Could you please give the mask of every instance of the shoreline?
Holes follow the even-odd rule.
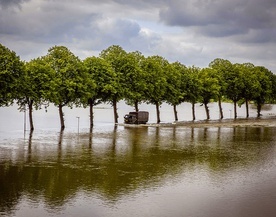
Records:
[[[214,120],[210,120],[188,121],[180,121],[168,123],[162,123],[158,124],[154,123],[142,124],[138,125],[130,124],[119,123],[118,126],[133,127],[191,127],[195,128],[208,127],[244,127],[248,126],[255,127],[276,127],[276,116],[269,116],[271,117],[250,118],[230,119]]]

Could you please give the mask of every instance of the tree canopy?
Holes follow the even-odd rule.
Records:
[[[127,52],[121,47],[117,45],[112,45],[100,53],[100,57],[107,61],[111,66],[113,71],[114,71],[115,75],[113,82],[113,90],[107,98],[106,101],[110,102],[112,104],[114,112],[114,123],[118,123],[117,103],[121,100],[124,99],[124,95],[126,91],[125,74],[126,76],[127,71],[126,62],[126,58]]]
[[[29,110],[30,130],[34,130],[34,126],[32,114],[33,106],[36,110],[41,108],[43,106],[47,107],[49,103],[48,97],[51,92],[51,80],[53,76],[51,74],[51,67],[44,61],[40,58],[38,58],[25,63],[25,66],[21,73],[17,83],[17,104],[19,105],[19,109],[26,112],[26,105]]]
[[[145,57],[140,51],[128,52],[118,45],[113,45],[99,53],[99,57],[91,56],[82,61],[65,46],[55,46],[49,49],[47,54],[27,62],[21,61],[14,51],[12,51],[0,44],[0,106],[7,106],[16,100],[20,110],[29,108],[31,130],[35,128],[32,122],[32,114],[33,108],[38,109],[51,103],[58,107],[61,125],[61,129],[65,129],[63,106],[81,106],[90,108],[90,126],[93,127],[93,107],[98,104],[104,102],[110,103],[114,109],[114,122],[118,123],[117,103],[121,100],[134,107],[138,112],[140,103],[147,103],[155,105],[156,109],[157,123],[161,123],[160,110],[161,104],[165,102],[173,106],[175,121],[178,121],[176,106],[184,102],[188,102],[192,104],[193,121],[196,119],[195,103],[201,103],[206,109],[206,119],[210,119],[208,104],[213,101],[218,101],[220,110],[220,118],[224,118],[221,104],[222,100],[232,101],[234,106],[234,118],[237,118],[237,105],[246,104],[247,116],[249,118],[248,107],[249,103],[255,103],[257,107],[257,117],[261,116],[261,107],[266,103],[274,103],[276,99],[276,75],[263,66],[255,66],[251,63],[232,63],[228,60],[218,58],[211,61],[208,67],[202,69],[195,66],[186,66],[179,62],[171,63],[162,56],[157,55]]]
[[[62,109],[65,106],[72,106],[85,94],[85,89],[83,84],[83,80],[85,79],[81,60],[70,51],[67,47],[61,46],[54,46],[48,50],[48,54],[42,58],[49,64],[52,71],[51,75],[52,75],[50,83],[51,90],[49,92],[47,100],[52,103],[59,108],[60,120],[61,125],[61,129],[65,129],[64,116]]]
[[[6,47],[1,44],[0,45],[0,106],[7,106],[11,104],[17,97],[16,91],[17,87],[17,83],[20,76],[20,74],[23,70],[23,63],[13,50],[12,51]]]
[[[97,57],[87,57],[83,62],[84,68],[86,75],[86,79],[84,80],[84,84],[87,94],[81,97],[82,104],[85,108],[89,104],[90,112],[90,127],[93,127],[93,115],[94,117],[93,107],[107,100],[108,100],[109,96],[113,95],[116,91],[116,76],[111,66],[108,62],[101,58]]]
[[[169,69],[169,63],[167,60],[160,56],[150,56],[146,58],[145,58],[142,64],[143,69],[147,75],[145,79],[147,86],[145,94],[145,98],[147,103],[154,104],[156,107],[157,119],[157,123],[161,123],[160,114],[160,110],[159,108],[163,101],[164,101],[166,92],[167,90],[167,76],[166,74]]]

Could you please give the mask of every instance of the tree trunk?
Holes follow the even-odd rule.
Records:
[[[113,105],[114,117],[114,121],[116,125],[118,123],[118,119],[117,106],[117,102],[116,98],[114,98],[112,103]]]
[[[30,131],[29,135],[28,146],[28,153],[27,162],[31,162],[32,160],[32,155],[33,157],[32,152],[32,141],[33,131]]]
[[[92,129],[94,125],[94,111],[93,113],[94,104],[92,99],[89,99],[90,113],[90,129]]]
[[[138,105],[138,101],[135,101],[135,111],[138,112],[139,110]]]
[[[60,121],[61,127],[61,131],[65,129],[64,119],[64,115],[62,109],[63,106],[61,104],[57,107],[59,107],[59,111]]]
[[[114,128],[113,132],[113,136],[112,145],[113,155],[115,155],[116,144],[117,140],[117,125],[115,125]]]
[[[159,103],[157,102],[155,103],[156,107],[157,119],[157,123],[158,125],[161,121],[160,120],[160,116]]]
[[[248,104],[248,99],[245,100],[246,108],[246,118],[249,118],[249,104],[248,106],[249,102]]]
[[[92,141],[93,133],[93,129],[94,128],[90,127],[89,136],[89,147],[91,150],[92,146]]]
[[[192,105],[192,109],[193,121],[196,119],[195,112],[195,103],[193,101]]]
[[[175,121],[178,121],[178,116],[176,107],[178,106],[174,105],[173,106],[174,111]]]
[[[221,98],[222,97],[219,97],[218,102],[220,114],[220,119],[223,119],[224,118],[223,113],[222,105]]]
[[[60,149],[63,147],[61,147],[63,139],[63,135],[64,131],[62,129],[59,134],[59,144],[58,142],[59,146],[58,157],[60,161],[61,153],[62,150]]]
[[[258,102],[257,105],[257,117],[259,118],[261,116],[261,112],[262,104]]]
[[[234,101],[234,119],[237,119],[237,101]]]
[[[210,118],[209,110],[208,105],[208,103],[204,103],[206,113],[206,117],[208,121]]]
[[[29,111],[29,117],[30,129],[31,133],[34,129],[33,118],[32,114],[33,110],[33,100],[30,100],[29,105],[28,103]]]

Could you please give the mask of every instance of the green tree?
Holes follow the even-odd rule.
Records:
[[[192,110],[193,120],[197,119],[196,118],[195,111],[195,105],[200,99],[201,95],[201,86],[200,81],[198,76],[199,74],[200,69],[196,67],[192,66],[194,67],[188,67],[183,80],[183,86],[185,90],[186,88],[186,93],[184,99],[185,102],[190,102],[192,105]]]
[[[43,58],[50,66],[53,71],[53,76],[50,83],[51,89],[47,96],[49,101],[59,108],[59,113],[60,119],[61,129],[62,131],[65,127],[63,109],[64,106],[72,107],[81,97],[85,92],[83,84],[84,75],[83,70],[84,72],[81,62],[78,57],[73,54],[67,47],[61,46],[54,46],[48,50],[48,54]]]
[[[113,84],[115,80],[115,74],[110,64],[105,60],[101,58],[97,57],[87,57],[83,62],[86,74],[87,74],[86,78],[84,82],[86,89],[87,94],[82,96],[82,104],[85,106],[89,105],[90,115],[90,128],[94,127],[93,126],[94,113],[93,109],[95,105],[97,105],[101,103],[116,91]]]
[[[220,91],[220,87],[219,82],[217,76],[216,70],[211,68],[204,68],[199,71],[199,75],[200,87],[201,87],[200,92],[201,97],[200,98],[200,102],[204,104],[206,115],[207,120],[211,119],[210,118],[208,104],[212,99],[216,99],[218,96]]]
[[[225,93],[227,98],[233,101],[234,105],[234,117],[236,120],[237,116],[237,102],[243,98],[242,93],[242,92],[244,88],[244,83],[242,78],[242,74],[238,67],[238,65],[234,65],[230,64],[228,69],[229,70],[225,71],[224,78],[225,76],[226,86]]]
[[[167,90],[165,96],[165,101],[169,104],[173,106],[175,121],[178,121],[177,109],[177,105],[181,104],[183,102],[185,94],[185,88],[183,88],[183,78],[181,77],[185,76],[185,71],[187,70],[185,66],[179,62],[176,62],[169,64],[168,69],[166,73],[167,77]]]
[[[125,76],[124,66],[126,63],[126,57],[127,53],[123,49],[123,48],[117,45],[112,45],[100,53],[100,57],[104,59],[110,64],[112,68],[115,73],[115,77],[113,85],[113,90],[110,95],[106,100],[106,101],[111,103],[113,107],[114,113],[114,123],[118,123],[117,103],[124,98],[125,94],[125,79],[124,74]]]
[[[248,119],[249,115],[249,101],[253,99],[254,97],[258,95],[258,94],[261,90],[260,89],[261,87],[259,82],[258,73],[257,74],[254,65],[250,63],[244,63],[242,64],[235,64],[235,65],[240,72],[241,74],[241,78],[243,83],[242,94],[243,99],[240,100],[240,104],[244,103],[245,101],[246,109],[246,116]]]
[[[257,117],[260,117],[261,115],[261,111],[262,105],[264,105],[266,101],[268,101],[271,96],[271,95],[273,92],[273,85],[271,77],[272,79],[273,77],[272,72],[270,71],[266,68],[262,66],[257,66],[259,67],[255,67],[254,73],[255,72],[257,77],[258,77],[259,86],[260,88],[254,90],[255,92],[254,98],[253,99],[255,103],[257,106]]]
[[[17,82],[19,77],[22,72],[24,65],[22,61],[20,60],[19,56],[17,56],[15,52],[10,50],[6,47],[1,44],[0,45],[0,106],[9,106],[17,96],[16,97]]]
[[[17,103],[21,111],[26,109],[26,105],[27,105],[29,112],[30,131],[34,130],[33,118],[32,114],[33,110],[33,106],[37,110],[43,105],[47,106],[48,104],[46,101],[47,95],[50,90],[51,73],[50,75],[51,70],[50,66],[44,61],[40,58],[37,58],[26,63],[23,71],[22,72],[18,81],[17,96]]]
[[[232,65],[230,61],[218,58],[215,58],[209,65],[209,67],[216,70],[217,74],[216,78],[217,77],[220,88],[218,94],[218,102],[220,114],[220,119],[223,119],[224,117],[222,105],[222,100],[226,93],[227,86],[225,76],[227,73],[227,72],[232,70]]]
[[[276,75],[274,74],[270,71],[269,72],[269,76],[271,83],[271,93],[269,97],[269,102],[271,103],[275,103],[276,101]]]
[[[135,111],[139,110],[138,106],[141,102],[145,100],[145,91],[147,87],[147,84],[145,78],[146,78],[146,74],[145,73],[142,69],[142,65],[141,65],[144,58],[144,57],[140,52],[136,51],[135,52],[131,52],[126,55],[126,58],[125,63],[123,68],[124,72],[124,91],[125,89],[124,97],[126,101],[126,103],[132,106],[134,105]]]
[[[146,74],[145,80],[147,84],[146,93],[145,91],[146,102],[152,104],[156,106],[157,119],[157,123],[161,123],[160,116],[160,106],[164,100],[167,89],[167,79],[166,81],[167,76],[165,75],[167,72],[168,66],[169,64],[167,60],[160,56],[149,56],[143,60],[142,67],[142,68]]]

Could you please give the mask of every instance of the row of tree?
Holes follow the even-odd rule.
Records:
[[[29,112],[30,130],[34,129],[32,114],[33,109],[39,109],[44,106],[46,107],[51,103],[58,107],[61,125],[61,129],[65,128],[63,106],[81,106],[90,108],[90,124],[93,128],[93,107],[103,102],[108,102],[112,104],[114,111],[114,121],[118,124],[117,103],[121,100],[125,100],[127,104],[134,106],[138,112],[140,103],[144,102],[156,105],[157,123],[160,123],[160,105],[165,102],[173,106],[176,121],[178,121],[176,106],[184,102],[190,102],[192,106],[193,121],[195,117],[195,103],[201,103],[205,106],[206,118],[210,118],[208,105],[209,101],[217,101],[220,109],[220,118],[223,119],[223,110],[221,104],[222,100],[231,100],[234,104],[234,118],[237,118],[237,104],[246,104],[247,117],[249,118],[248,105],[251,100],[257,104],[257,116],[261,116],[261,108],[264,103],[273,103],[276,99],[276,76],[263,66],[255,66],[251,63],[239,64],[232,64],[229,60],[219,59],[213,60],[207,68],[187,67],[179,62],[170,63],[164,58],[160,56],[144,56],[139,52],[127,52],[119,46],[115,45],[109,47],[101,52],[98,57],[90,56],[82,61],[67,48],[63,46],[55,46],[49,49],[47,54],[27,62],[22,62],[15,52],[0,44],[0,106],[8,106],[16,101],[21,111],[27,107]]]

